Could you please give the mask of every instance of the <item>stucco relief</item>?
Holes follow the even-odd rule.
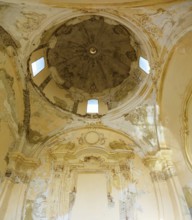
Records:
[[[133,111],[125,115],[125,120],[129,121],[134,125],[142,125],[147,123],[147,114],[148,116],[145,106],[141,106],[143,107],[137,108]]]
[[[121,140],[111,142],[109,143],[109,147],[113,150],[127,150],[130,149],[128,150],[133,149],[126,143],[124,142],[126,141],[124,141],[120,139]]]
[[[134,110],[125,115],[124,116],[126,121],[130,122],[134,129],[137,130],[138,133],[141,139],[148,144],[150,148],[158,148],[157,137],[156,129],[157,125],[155,121],[156,119],[154,118],[157,113],[156,112],[158,107],[156,107],[153,105],[145,104],[145,105],[138,107]]]
[[[152,180],[155,181],[164,181],[176,175],[176,171],[174,165],[172,161],[172,151],[169,149],[162,149],[154,153],[149,154],[144,160],[144,164],[148,167],[149,167]]]
[[[105,171],[108,184],[106,197],[108,201],[108,208],[114,208],[114,203],[111,190],[113,185],[119,190],[123,190],[124,192],[120,198],[120,207],[121,219],[125,220],[128,218],[135,219],[138,203],[137,205],[136,199],[138,195],[136,188],[130,186],[130,184],[136,187],[137,181],[137,176],[135,175],[134,166],[135,161],[134,158],[106,158],[103,154],[99,155],[98,153],[90,152],[90,153],[79,155],[77,153],[76,158],[69,156],[67,160],[62,160],[63,156],[50,157],[46,154],[41,156],[41,165],[34,173],[28,188],[24,210],[24,220],[32,219],[41,220],[58,218],[64,216],[68,216],[66,220],[70,220],[70,215],[73,211],[73,207],[78,189],[76,188],[76,184],[78,172],[101,172]],[[60,153],[62,148],[59,150],[55,148],[55,156],[59,151]],[[66,146],[69,145],[73,146],[73,144],[67,143]],[[70,150],[66,150],[69,154]],[[74,154],[73,150],[70,154]]]
[[[164,43],[162,39],[165,39],[171,32],[171,31],[174,27],[174,26],[178,21],[177,17],[179,12],[181,14],[183,13],[181,9],[178,6],[174,7],[175,6],[171,7],[168,10],[163,7],[158,8],[153,10],[149,10],[146,12],[141,11],[143,10],[137,11],[136,10],[135,14],[134,22],[136,22],[142,27],[144,27],[147,32],[153,39],[158,41],[158,43]]]
[[[96,144],[103,145],[105,144],[105,139],[106,139],[103,133],[98,132],[98,131],[91,130],[86,133],[82,133],[80,137],[79,136],[78,141],[80,145],[86,144],[90,145],[88,144],[92,145]]]
[[[48,149],[49,154],[58,155],[59,157],[60,153],[63,157],[66,153],[66,156],[69,152],[69,154],[74,152],[75,151],[77,146],[75,142],[68,141],[64,140],[62,140],[59,144],[55,145],[57,146],[50,149]]]

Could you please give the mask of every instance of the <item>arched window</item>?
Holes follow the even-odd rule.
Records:
[[[41,58],[35,61],[31,64],[32,66],[32,72],[33,76],[35,76],[41,71],[45,68],[45,62],[44,57],[41,57]]]
[[[142,70],[148,74],[150,73],[150,66],[148,60],[144,59],[146,58],[140,57],[139,62],[139,66]]]
[[[90,99],[89,101],[88,99],[87,106],[87,113],[98,113],[99,112],[98,109],[99,111],[98,104],[98,100],[96,99]]]

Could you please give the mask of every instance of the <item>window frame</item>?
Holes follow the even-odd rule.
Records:
[[[32,62],[31,63],[31,68],[33,77],[37,76],[43,69],[45,69],[46,64],[45,63],[45,59],[43,56],[41,57],[36,60]]]
[[[89,99],[88,101],[87,99],[87,104],[86,113],[91,114],[98,114],[99,112],[99,103],[98,99]]]

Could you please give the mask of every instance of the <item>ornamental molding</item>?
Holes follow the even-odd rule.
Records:
[[[8,156],[8,167],[5,173],[5,177],[9,178],[10,181],[17,184],[18,183],[29,183],[32,173],[40,164],[40,161],[37,159],[27,157],[21,153],[19,152],[10,152]]]
[[[81,145],[85,144],[90,145],[96,145],[94,144],[104,145],[105,143],[105,139],[107,138],[105,138],[103,133],[98,132],[94,130],[91,130],[85,133],[80,134],[82,135],[78,138],[78,143]]]
[[[124,148],[123,149],[127,150],[131,148],[132,149],[137,145],[132,138],[128,135],[120,131],[116,130],[115,130],[104,125],[99,122],[95,122],[97,123],[92,123],[85,125],[87,126],[72,128],[65,130],[58,131],[57,134],[52,133],[51,137],[44,142],[43,145],[39,146],[41,149],[42,153],[47,150],[51,150],[56,149],[59,145],[62,149],[62,145],[66,145],[67,143],[72,142],[77,146],[79,146],[79,149],[89,146],[92,147],[96,146],[106,148],[106,147],[111,150],[116,148],[117,149],[115,150]],[[112,143],[112,142],[116,140],[116,142]]]
[[[151,177],[153,181],[167,180],[168,179],[176,175],[176,171],[171,157],[172,155],[172,151],[169,149],[162,149],[158,151],[157,152],[147,156],[146,157],[143,161],[145,165],[149,168]]]
[[[8,156],[9,158],[9,163],[8,167],[12,169],[17,170],[19,169],[28,171],[29,170],[33,170],[37,168],[40,164],[40,163],[39,159],[35,158],[28,157],[23,154],[19,152],[10,152]]]
[[[28,184],[30,181],[30,175],[25,173],[26,172],[19,172],[14,170],[8,169],[7,169],[5,173],[5,177],[7,177],[11,182],[15,184],[22,183]]]

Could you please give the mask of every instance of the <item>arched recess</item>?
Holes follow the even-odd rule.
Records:
[[[189,162],[189,158],[185,155],[190,155],[186,151],[186,143],[184,139],[182,133],[186,138],[186,125],[191,119],[187,115],[191,110],[189,103],[189,95],[191,91],[191,87],[192,73],[191,75],[192,64],[191,60],[192,54],[192,41],[191,43],[192,32],[190,31],[177,41],[169,56],[164,73],[161,79],[160,91],[159,93],[160,109],[161,115],[160,113],[161,120],[164,130],[166,146],[173,150],[173,157],[182,186],[189,184],[191,178],[191,174],[189,171]],[[191,135],[188,133],[189,137]]]
[[[117,131],[102,126],[90,125],[90,126],[73,129],[64,132],[50,138],[44,145],[42,150],[37,152],[33,157],[39,158],[41,162],[39,167],[35,171],[32,176],[26,195],[23,214],[25,218],[36,217],[59,219],[60,218],[73,220],[77,218],[76,214],[79,213],[79,218],[83,216],[82,212],[84,201],[80,194],[82,188],[77,181],[82,180],[85,192],[84,197],[88,196],[87,192],[91,193],[87,181],[91,176],[91,180],[94,181],[94,174],[96,178],[92,185],[96,188],[92,190],[98,191],[95,182],[99,185],[102,181],[105,186],[105,190],[102,195],[99,191],[98,194],[102,197],[97,197],[98,200],[95,203],[96,207],[100,209],[103,214],[101,220],[105,215],[105,220],[110,219],[116,220],[129,218],[132,219],[159,219],[158,207],[158,203],[149,170],[144,164],[142,160],[136,153],[138,146],[126,135]],[[153,203],[154,212],[149,212]],[[100,212],[97,211],[95,216],[99,217]],[[87,214],[85,219],[92,218]],[[92,215],[94,211],[86,212]],[[168,188],[165,187],[165,192],[168,192]],[[41,209],[47,210],[44,212],[40,212]],[[173,208],[168,205],[171,210]],[[103,206],[98,205],[103,203]],[[169,196],[167,199],[170,200]]]

